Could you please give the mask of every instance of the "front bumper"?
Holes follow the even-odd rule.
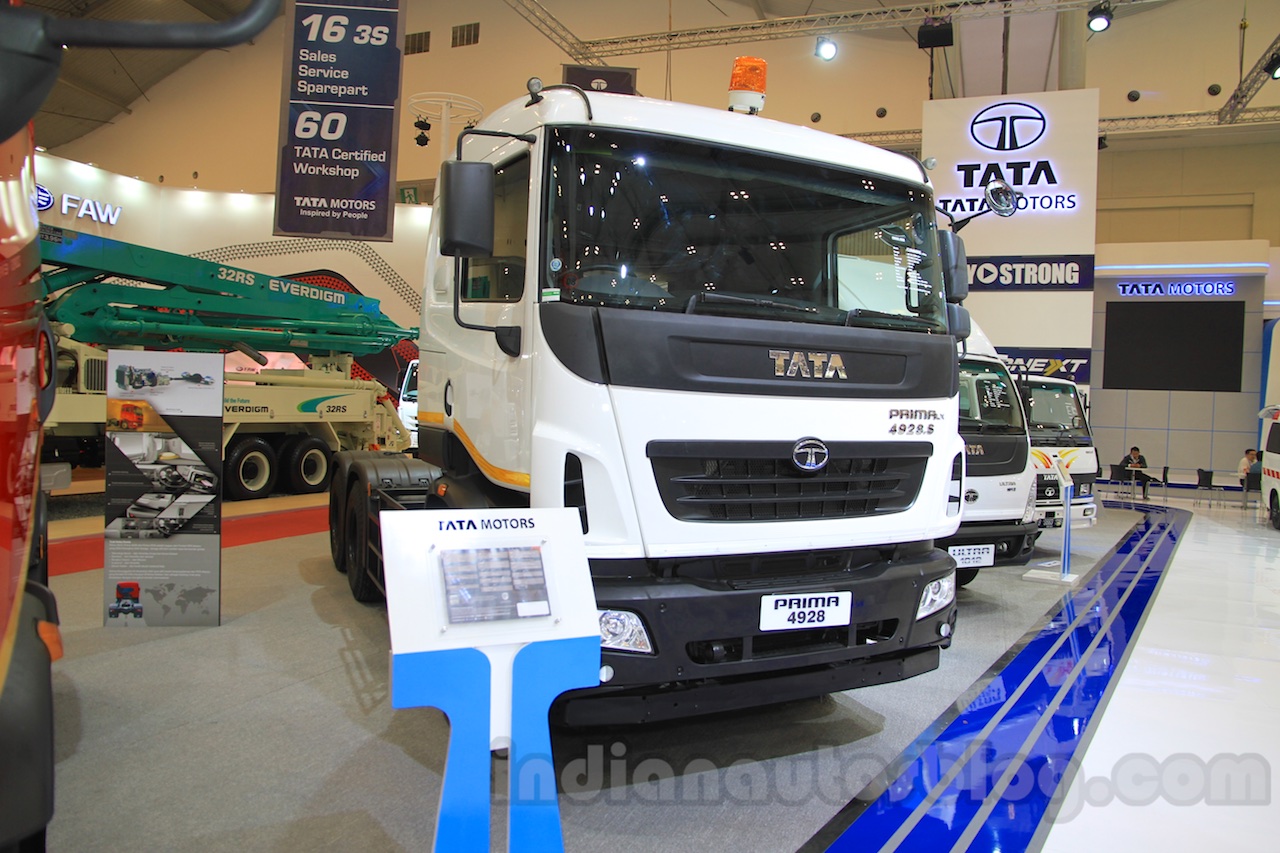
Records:
[[[952,546],[992,544],[996,547],[994,565],[1025,565],[1033,554],[1035,542],[1040,532],[1040,525],[1034,520],[1025,524],[1010,522],[964,522],[953,536],[935,543],[943,551]]]
[[[914,618],[925,586],[954,572],[954,561],[942,551],[931,549],[918,556],[881,562],[851,570],[803,578],[741,578],[730,581],[693,580],[679,577],[614,579],[596,576],[597,607],[638,613],[645,625],[656,653],[650,655],[602,650],[602,664],[612,669],[613,678],[598,687],[565,695],[557,715],[570,726],[639,723],[756,706],[903,679],[938,667],[938,650],[949,645],[955,623],[955,602],[918,621]],[[808,594],[846,591],[853,592],[850,625],[761,632],[761,596],[783,593]]]

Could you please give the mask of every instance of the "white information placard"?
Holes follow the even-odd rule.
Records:
[[[491,667],[491,736],[494,749],[504,747],[510,735],[512,664],[517,652],[531,642],[600,636],[594,593],[577,509],[552,509],[383,511],[380,518],[392,655],[470,648],[480,649],[489,659]]]

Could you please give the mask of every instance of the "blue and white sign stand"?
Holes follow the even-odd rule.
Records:
[[[508,851],[564,851],[548,722],[551,701],[568,690],[599,685],[600,643],[596,606],[577,509],[532,510],[402,511],[383,513],[381,519],[392,652],[391,695],[393,708],[437,707],[450,719],[451,732],[434,842],[434,851],[489,853],[490,750],[510,749]]]
[[[1054,460],[1062,488],[1063,502],[1063,537],[1061,565],[1060,571],[1053,571],[1049,569],[1032,569],[1024,573],[1023,578],[1029,580],[1058,582],[1073,584],[1081,577],[1070,572],[1072,505],[1074,494],[1073,479],[1059,458]]]

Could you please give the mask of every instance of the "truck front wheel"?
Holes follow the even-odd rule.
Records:
[[[232,500],[251,500],[265,497],[271,494],[276,482],[278,465],[276,454],[267,441],[258,436],[244,436],[233,443],[224,463],[226,488],[226,496]]]
[[[380,594],[367,570],[369,554],[368,538],[369,510],[367,489],[362,481],[357,480],[349,491],[345,510],[346,516],[344,527],[347,577],[353,598],[357,601],[366,603],[379,600]]]
[[[958,584],[962,587],[966,586],[978,577],[979,570],[974,568],[957,568],[957,578]]]
[[[1270,520],[1272,525],[1275,529],[1280,530],[1280,495],[1273,491],[1270,500]]]
[[[324,490],[328,484],[330,451],[328,445],[321,439],[315,436],[305,435],[290,439],[285,445],[280,457],[283,475],[290,492],[296,494],[313,494]]]

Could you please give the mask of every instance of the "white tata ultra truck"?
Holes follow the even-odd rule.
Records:
[[[976,324],[964,345],[959,367],[959,428],[966,446],[966,467],[961,524],[957,533],[936,543],[956,560],[959,585],[964,586],[976,578],[980,569],[997,565],[1025,565],[1031,558],[1040,530],[1037,517],[1036,494],[1037,472],[1031,461],[1027,422],[1019,392],[1002,359]]]
[[[395,508],[577,507],[593,575],[602,642],[601,684],[561,704],[561,719],[573,725],[648,721],[809,697],[913,676],[935,668],[955,626],[955,563],[933,540],[953,534],[960,520],[964,443],[957,430],[957,340],[968,334],[966,269],[960,239],[937,228],[928,175],[916,160],[840,137],[743,114],[530,81],[530,92],[459,136],[457,158],[443,164],[428,251],[419,349],[418,456],[337,453],[330,493],[332,553],[358,601],[375,600],[385,593],[377,513]]]
[[[1061,475],[1063,469],[1070,476],[1074,490],[1070,511],[1072,525],[1091,526],[1096,523],[1097,513],[1094,488],[1100,469],[1084,405],[1077,384],[1065,378],[1026,374],[1018,377],[1028,414],[1032,449],[1032,459],[1037,475],[1037,505],[1038,521],[1041,527],[1062,527],[1064,522],[1064,482]]]

